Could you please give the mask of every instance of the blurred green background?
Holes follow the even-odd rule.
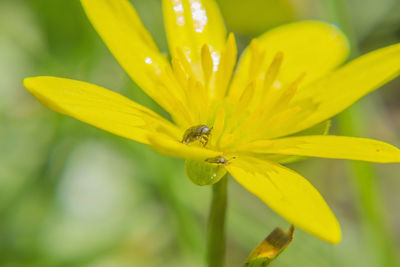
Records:
[[[204,266],[206,220],[210,201],[210,187],[195,187],[184,175],[183,161],[161,156],[143,145],[117,137],[72,119],[57,114],[45,108],[21,86],[23,77],[39,75],[52,75],[88,81],[119,92],[149,107],[162,112],[127,76],[108,51],[87,20],[78,0],[0,0],[0,266],[83,266],[87,267],[162,266]],[[363,266],[370,267],[399,266],[400,244],[400,165],[352,163],[339,160],[310,159],[290,166],[309,179],[325,197],[341,223],[344,240],[336,246],[325,243],[297,229],[293,243],[271,266]],[[336,23],[348,34],[353,46],[354,56],[400,41],[400,2],[396,0],[218,0],[229,30],[237,33],[239,48],[243,49],[251,38],[274,26],[300,19],[320,19]],[[276,226],[289,227],[288,223],[275,214],[259,200],[231,179],[229,183],[228,236],[227,266],[240,266],[253,248]],[[332,133],[375,138],[400,146],[400,79],[396,79],[377,92],[371,94],[333,121]],[[161,12],[160,0],[132,0],[134,5],[162,51],[167,52]]]

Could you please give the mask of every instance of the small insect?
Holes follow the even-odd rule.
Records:
[[[209,128],[208,126],[204,125],[200,125],[196,126],[193,126],[186,130],[184,134],[181,142],[187,144],[188,144],[197,140],[204,146],[206,146],[208,142],[211,131],[213,127]]]
[[[209,163],[223,165],[228,165],[230,163],[225,157],[221,156],[216,156],[218,157],[211,158],[207,158],[205,161]],[[231,158],[234,159],[235,159],[235,157]]]

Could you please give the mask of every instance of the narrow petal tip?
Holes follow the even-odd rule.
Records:
[[[328,228],[327,226],[326,232],[324,235],[318,234],[315,235],[326,241],[332,244],[336,245],[340,243],[342,238],[341,228],[339,223],[336,218],[333,221],[332,219],[332,223]]]
[[[34,95],[37,90],[38,81],[39,83],[42,79],[43,81],[48,77],[44,76],[37,76],[35,77],[28,77],[23,79],[22,83],[25,88]]]
[[[26,77],[28,78],[24,78],[22,82],[23,86],[29,91],[33,90],[32,89],[32,83],[35,79],[35,77]]]

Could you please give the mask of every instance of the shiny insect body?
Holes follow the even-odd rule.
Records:
[[[208,142],[210,134],[211,134],[212,126],[210,129],[208,126],[204,125],[197,125],[199,126],[194,126],[187,129],[184,134],[181,142],[187,144],[188,144],[197,140],[204,146],[206,146]]]
[[[211,158],[207,158],[205,161],[209,163],[223,165],[228,165],[230,163],[225,157],[221,156],[216,156],[218,157]],[[232,159],[234,159],[233,157]]]

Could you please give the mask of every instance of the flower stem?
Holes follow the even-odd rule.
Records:
[[[225,250],[225,219],[227,203],[227,175],[225,175],[220,181],[212,186],[212,199],[210,212],[208,221],[207,242],[207,262],[209,267],[220,267],[224,266]]]
[[[398,258],[394,249],[393,241],[387,227],[387,220],[383,208],[378,179],[371,164],[364,162],[348,162],[350,176],[354,181],[356,197],[358,198],[359,208],[366,239],[366,251],[372,252],[366,254],[377,255],[377,257],[368,260],[375,261],[373,265],[389,267],[398,265]],[[338,118],[340,134],[354,136],[359,136],[368,131],[368,123],[365,115],[367,110],[372,110],[378,106],[372,99],[365,99],[361,102],[357,103],[347,110],[342,113]],[[356,58],[360,53],[358,43],[348,11],[348,4],[343,0],[329,0],[335,20],[344,31],[350,40],[351,50],[350,58]]]

